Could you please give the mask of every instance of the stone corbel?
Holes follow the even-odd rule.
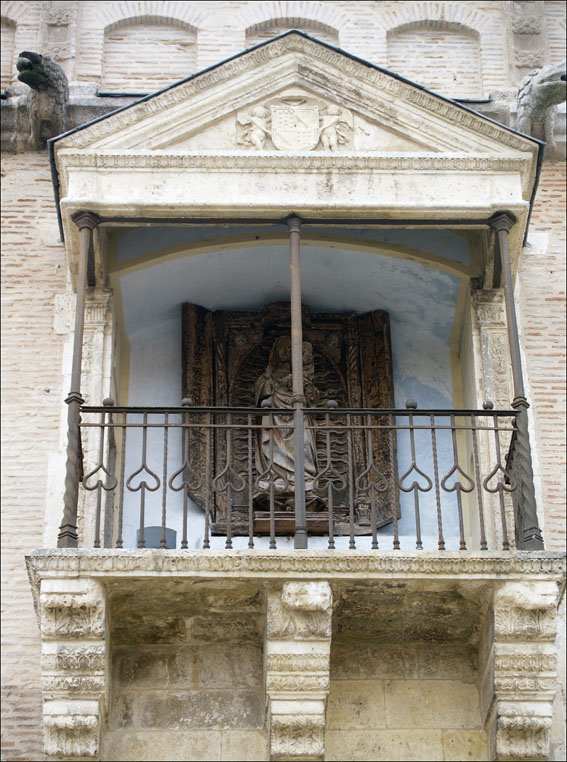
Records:
[[[554,582],[522,583],[503,583],[494,596],[494,700],[491,725],[495,746],[495,759],[500,760],[549,760],[553,704],[557,679],[557,661],[555,645],[558,590]]]
[[[103,588],[96,580],[57,578],[42,581],[39,602],[42,643],[42,674],[45,753],[49,759],[99,759],[101,721],[106,690],[105,601]]]
[[[324,756],[324,736],[326,703],[329,689],[332,596],[330,586],[325,582],[288,582],[279,590],[268,595],[266,655],[266,686],[270,715],[270,758],[274,760],[322,760]]]

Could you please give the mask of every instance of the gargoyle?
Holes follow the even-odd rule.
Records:
[[[549,117],[546,120],[546,113],[551,106],[566,101],[566,61],[561,63],[547,66],[529,73],[521,82],[518,89],[518,130],[537,138],[552,142],[552,128]]]
[[[67,78],[61,66],[48,56],[43,56],[34,52],[24,51],[19,54],[17,66],[19,72],[18,79],[31,88],[27,101],[30,123],[30,145],[31,149],[37,149],[45,146],[47,140],[64,132],[68,129],[68,111],[69,91]]]

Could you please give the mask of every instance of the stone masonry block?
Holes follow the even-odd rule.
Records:
[[[418,680],[416,681],[390,681],[385,684],[386,723],[389,728],[419,727],[426,728],[474,728],[480,725],[479,700],[476,685],[455,681]]]
[[[407,730],[327,730],[326,735],[326,749],[325,760],[329,762],[351,760],[374,762],[385,759],[389,762],[410,762],[414,760],[423,762],[427,760],[436,761],[443,759],[442,734],[437,730]]]
[[[327,707],[326,726],[330,729],[376,729],[385,726],[384,685],[382,681],[374,680],[363,681],[359,680],[332,681]]]
[[[261,762],[267,759],[269,754],[268,747],[268,735],[266,731],[250,730],[232,730],[228,731],[221,731],[221,755],[219,759],[223,762]]]
[[[223,645],[204,645],[199,648],[198,657],[198,676],[199,686],[203,689],[228,688],[234,689],[251,688],[261,688],[263,679],[262,649],[258,646],[236,645],[229,647]]]
[[[111,732],[106,735],[104,741],[104,759],[113,760],[122,760],[126,762],[180,762],[184,760],[192,760],[196,762],[215,762],[221,759],[220,751],[221,747],[220,731],[143,731]]]
[[[140,710],[140,727],[150,729],[184,729],[201,728],[205,729],[262,728],[264,721],[264,700],[262,694],[252,691],[186,691],[174,693],[156,692],[141,694],[139,698]]]
[[[442,733],[442,739],[444,758],[447,761],[462,762],[468,760],[486,760],[488,757],[486,732],[482,730],[453,730]]]
[[[113,649],[113,684],[119,689],[151,689],[157,686],[192,687],[194,683],[196,649],[191,647],[174,645],[160,646],[123,646]]]

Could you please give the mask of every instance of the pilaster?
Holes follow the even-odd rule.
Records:
[[[558,589],[554,582],[507,582],[501,584],[494,594],[494,701],[489,722],[489,730],[494,743],[495,760],[547,760],[550,754],[550,734],[557,677],[557,658],[555,644]]]
[[[266,642],[266,689],[269,706],[270,746],[270,760],[324,760],[324,739],[326,700],[329,692],[332,595],[328,582],[287,582],[279,589],[268,594]]]
[[[101,726],[104,709],[106,682],[106,646],[105,599],[102,585],[91,579],[56,578],[42,581],[39,603],[42,644],[42,674],[45,751],[47,759],[88,760],[99,759]]]

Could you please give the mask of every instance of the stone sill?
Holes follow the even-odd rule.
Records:
[[[552,580],[564,584],[566,569],[565,553],[544,551],[480,552],[373,551],[307,550],[264,551],[248,550],[191,550],[181,551],[144,549],[138,550],[104,549],[40,549],[25,557],[35,603],[38,598],[42,579],[63,578],[134,579],[143,577],[166,578],[220,578],[274,580],[383,580],[387,579],[460,581],[467,580],[537,581]]]

